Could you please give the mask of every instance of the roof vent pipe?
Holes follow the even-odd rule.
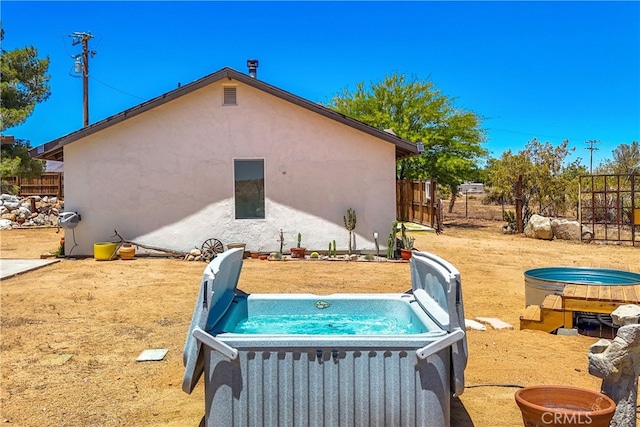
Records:
[[[249,70],[249,76],[254,79],[257,78],[258,59],[250,59],[248,60],[247,61],[247,66]]]

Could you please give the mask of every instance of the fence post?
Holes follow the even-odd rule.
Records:
[[[515,208],[516,212],[516,230],[518,234],[523,233],[523,220],[522,213],[523,207],[522,184],[522,175],[519,175],[516,184],[516,198],[515,202],[516,202]]]

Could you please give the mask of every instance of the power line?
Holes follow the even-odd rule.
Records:
[[[146,101],[147,99],[129,93],[115,87],[109,84],[98,79],[94,76],[90,76],[91,79],[96,81],[101,84],[111,89],[124,94],[141,100]]]

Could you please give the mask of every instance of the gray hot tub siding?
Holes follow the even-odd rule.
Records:
[[[412,278],[415,300],[436,327],[423,334],[383,336],[255,336],[222,333],[214,337],[216,330],[221,331],[222,316],[214,314],[215,322],[209,322],[215,305],[229,296],[228,286],[213,285],[218,295],[206,294],[212,287],[204,277],[185,349],[185,377],[183,388],[188,392],[192,391],[203,367],[205,376],[205,422],[207,426],[244,425],[248,426],[375,425],[385,426],[408,425],[437,427],[450,425],[450,398],[452,391],[460,394],[464,387],[463,371],[466,364],[466,338],[460,326],[464,320],[460,290],[459,273],[449,263],[434,256],[414,252],[415,259],[412,263]],[[221,280],[216,268],[224,272],[223,260],[217,259],[210,264],[210,278]],[[213,335],[202,333],[196,344],[191,333],[199,322]],[[418,356],[418,350],[429,344],[442,346]],[[226,268],[237,278],[239,271],[236,259],[234,268]],[[232,258],[238,254],[225,254],[219,258]],[[390,293],[389,298],[407,298]]]
[[[338,346],[284,347],[277,345],[273,348],[235,347],[239,350],[238,359],[230,360],[210,348],[204,348],[205,378],[206,426],[212,426],[393,426],[448,426],[450,417],[449,368],[450,353],[447,348],[422,361],[417,360],[415,348],[374,348],[386,346],[383,342],[377,342],[373,348],[353,346],[342,348]]]

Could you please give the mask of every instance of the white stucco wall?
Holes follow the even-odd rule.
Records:
[[[284,232],[286,249],[295,245],[298,231],[302,234],[302,245],[311,250],[326,250],[329,242],[336,239],[338,250],[347,250],[348,234],[342,219],[349,207],[357,212],[356,241],[358,250],[374,248],[373,233],[378,232],[382,254],[395,213],[395,146],[389,143],[238,82],[225,80],[208,86],[65,146],[65,211],[78,211],[83,218],[75,230],[76,246],[71,255],[93,255],[93,243],[114,240],[114,228],[126,238],[144,244],[185,251],[201,245],[207,238],[217,238],[224,243],[245,242],[248,250],[277,251],[279,230]],[[235,220],[233,159],[264,159],[265,171],[266,218],[257,220]],[[222,84],[237,84],[238,106],[222,106]],[[73,236],[67,230],[67,255],[73,245]]]

